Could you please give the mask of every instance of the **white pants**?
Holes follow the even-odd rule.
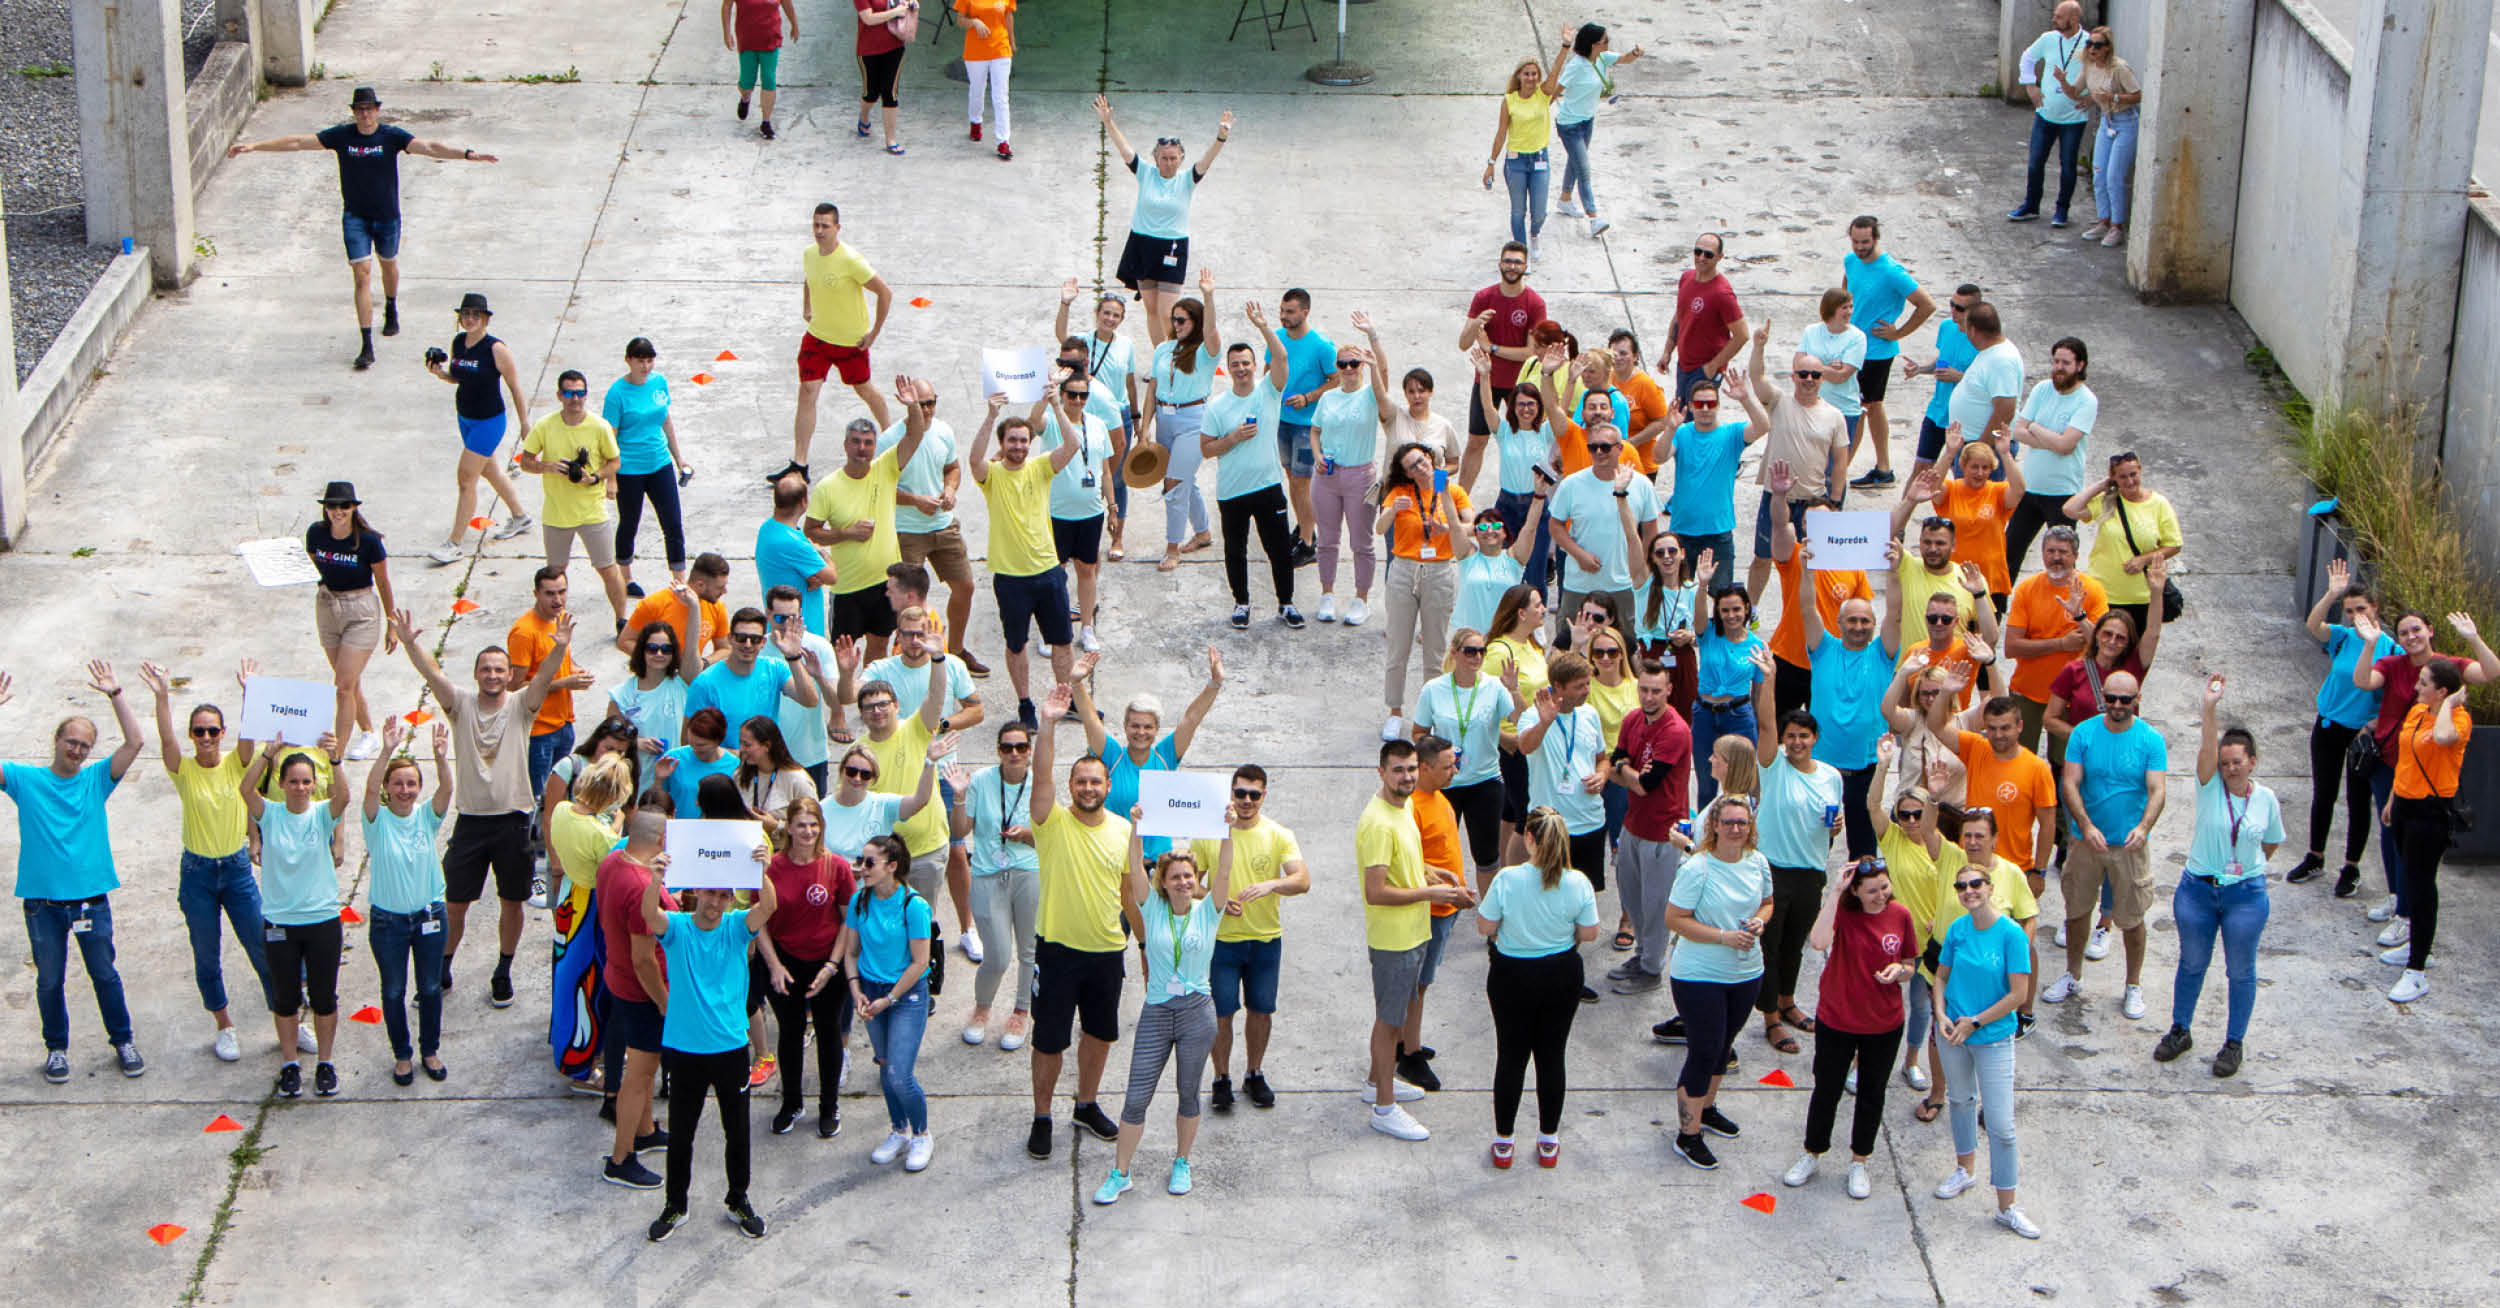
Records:
[[[1012,57],[992,60],[966,61],[965,66],[969,84],[968,121],[975,125],[983,123],[982,104],[986,86],[995,117],[995,139],[1003,144],[1010,139],[1009,82]]]

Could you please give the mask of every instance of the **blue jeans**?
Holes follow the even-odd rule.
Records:
[[[2093,182],[2096,213],[2100,217],[2119,224],[2127,223],[2131,198],[2131,177],[2137,146],[2140,111],[2131,109],[2105,116],[2100,129],[2094,134],[2093,163]]]
[[[2077,159],[2088,123],[2055,124],[2034,112],[2026,173],[2026,187],[2021,208],[2024,212],[2037,213],[2041,203],[2046,159],[2053,142],[2059,154],[2059,186],[2054,213],[2062,219],[2068,212],[2077,177]]]
[[[874,1053],[880,1064],[880,1079],[892,1130],[925,1133],[928,1128],[926,1097],[913,1072],[929,1016],[930,1000],[925,977],[892,1007],[867,1018],[866,1025]],[[861,993],[872,1002],[892,991],[892,985],[861,978]]]
[[[265,990],[268,981],[260,896],[247,851],[239,849],[230,855],[215,859],[186,851],[181,855],[178,902],[188,928],[196,982],[205,1011],[223,1011],[229,1005],[222,973],[221,909]]]
[[[2410,917],[2410,906],[2406,898],[2403,864],[2398,845],[2397,828],[2382,821],[2379,825],[2379,847],[2383,869],[2390,893],[2397,901],[2396,912],[2397,916]],[[2393,777],[2392,763],[2383,761],[2374,768],[2370,780],[2370,789],[2373,819],[2389,805],[2392,793]]]
[[[1947,1080],[1949,1118],[1956,1155],[1975,1153],[1977,1149],[1977,1113],[1984,1106],[1989,1140],[1989,1178],[1993,1188],[2012,1191],[2018,1184],[2018,1159],[2014,1123],[2015,1042],[2010,1036],[1985,1045],[1938,1042],[1938,1063]]]
[[[1551,177],[1547,150],[1540,150],[1530,153],[1505,155],[1503,173],[1510,201],[1510,225],[1513,240],[1524,242],[1532,235],[1540,234],[1547,212],[1548,189]]]
[[[1710,804],[1718,793],[1718,786],[1707,770],[1706,762],[1719,736],[1734,734],[1754,739],[1758,736],[1753,700],[1747,699],[1729,707],[1716,707],[1696,697],[1692,719],[1692,757],[1702,763],[1696,770],[1698,801],[1696,812]]]
[[[1523,581],[1541,591],[1545,589],[1552,550],[1548,519],[1540,514],[1534,541],[1524,567]],[[1533,501],[1529,494],[1499,491],[1493,509],[1504,525],[1509,539],[1515,541]]]
[[[1713,552],[1714,564],[1712,575],[1703,580],[1702,592],[1709,593],[1734,583],[1733,535],[1732,531],[1702,534],[1674,533],[1688,565],[1697,567],[1700,551],[1707,549]],[[1702,607],[1698,600],[1695,607]]]
[[[132,1027],[121,980],[116,969],[109,901],[104,895],[83,901],[26,899],[22,903],[36,973],[37,997],[43,1039],[47,1051],[68,1049],[69,1033],[65,986],[68,945],[76,939],[110,1044],[118,1046],[132,1041]],[[87,929],[75,932],[74,925],[84,922]]]
[[[1577,123],[1555,124],[1555,135],[1565,149],[1566,161],[1561,188],[1567,201],[1576,192],[1584,212],[1594,217],[1597,210],[1588,155],[1594,124],[1594,118]]]
[[[544,787],[556,760],[573,751],[576,743],[574,727],[570,722],[555,731],[530,737],[528,764],[533,799],[543,797]]]
[[[2228,980],[2227,1040],[2240,1042],[2245,1035],[2257,990],[2255,964],[2258,941],[2270,914],[2270,904],[2264,876],[2256,875],[2225,887],[2193,874],[2183,874],[2174,893],[2173,910],[2178,933],[2180,955],[2174,982],[2173,1025],[2189,1029],[2214,952],[2216,933],[2221,935]]]
[[[418,1052],[427,1057],[438,1055],[442,1012],[441,986],[444,958],[446,907],[439,901],[418,914],[404,914],[376,908],[369,912],[369,942],[379,974],[382,1011],[395,1058],[408,1061]],[[406,1011],[409,963],[413,958],[417,989],[418,1035],[413,1053]]]

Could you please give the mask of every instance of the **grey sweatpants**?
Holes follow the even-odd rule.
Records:
[[[1671,934],[1664,924],[1664,914],[1682,857],[1671,843],[1643,840],[1627,831],[1619,839],[1616,860],[1617,891],[1623,911],[1632,921],[1637,943],[1635,958],[1641,969],[1652,976],[1663,975]]]
[[[1121,1118],[1122,1123],[1142,1126],[1166,1064],[1177,1054],[1178,1116],[1200,1116],[1200,1086],[1216,1029],[1213,998],[1204,994],[1188,994],[1176,999],[1144,1005],[1131,1035],[1132,1061]]]
[[[972,876],[970,896],[973,914],[985,951],[974,980],[975,1007],[991,1007],[1010,962],[1011,946],[1016,978],[1013,1007],[1016,1012],[1029,1012],[1031,1005],[1039,891],[1039,871],[1013,868],[993,874]]]

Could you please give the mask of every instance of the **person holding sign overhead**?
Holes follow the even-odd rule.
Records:
[[[1150,887],[1142,844],[1134,832],[1146,815],[1141,807],[1131,807],[1131,835],[1122,890],[1123,909],[1144,949],[1147,997],[1140,1011],[1113,1169],[1092,1197],[1096,1205],[1110,1205],[1132,1187],[1129,1174],[1156,1088],[1167,1062],[1173,1064],[1177,1095],[1176,1148],[1166,1192],[1181,1197],[1194,1188],[1189,1156],[1201,1119],[1198,1085],[1217,1029],[1210,973],[1220,924],[1230,903],[1233,850],[1229,824],[1240,816],[1237,809],[1227,808],[1228,830],[1219,842],[1215,876],[1202,897],[1196,853],[1174,848],[1156,858]]]
[[[1075,1120],[1102,1140],[1114,1139],[1120,1133],[1096,1100],[1110,1046],[1118,1040],[1120,999],[1125,975],[1119,901],[1131,835],[1131,823],[1105,810],[1112,776],[1103,758],[1090,754],[1070,764],[1067,781],[1070,804],[1060,804],[1053,775],[1055,726],[1071,709],[1075,691],[1062,683],[1041,707],[1027,812],[1042,870],[1035,977],[1032,1083],[1035,1110],[1027,1152],[1039,1160],[1050,1157],[1053,1129],[1050,1107],[1073,1025],[1082,1019]]]
[[[310,759],[289,758],[280,779],[287,800],[273,809],[259,791],[273,751],[258,752],[238,786],[247,811],[261,829],[264,938],[268,966],[264,987],[283,1059],[275,1089],[281,1098],[298,1098],[303,1088],[297,1046],[300,1011],[308,990],[318,1048],[314,1085],[317,1096],[334,1097],[341,1087],[331,1056],[337,1021],[337,980],[344,940],[331,837],[350,800],[347,786],[333,785],[326,808],[311,803],[317,777]]]
[[[654,995],[663,1013],[662,1056],[670,1080],[665,1209],[647,1231],[650,1242],[665,1240],[686,1217],[691,1178],[693,1143],[707,1092],[717,1100],[722,1118],[727,1217],[748,1238],[762,1239],[766,1226],[748,1201],[749,1157],[747,1026],[745,1011],[750,943],[766,929],[778,904],[771,878],[761,878],[753,909],[734,909],[735,891],[692,885],[693,912],[665,912],[661,901],[672,860],[663,852],[655,856],[641,899],[642,922],[669,959],[665,990]],[[753,853],[757,867],[770,855],[760,844]],[[690,882],[714,879],[691,873]]]

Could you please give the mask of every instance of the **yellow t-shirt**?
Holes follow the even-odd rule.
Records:
[[[1020,468],[1011,468],[1001,461],[990,465],[983,483],[988,519],[987,567],[995,576],[1028,577],[1047,572],[1058,566],[1047,507],[1053,474],[1046,459],[1031,455]]]
[[[1282,878],[1286,863],[1302,861],[1303,856],[1291,830],[1263,816],[1252,828],[1232,830],[1234,852],[1231,889],[1236,896],[1250,884]],[[1281,938],[1281,897],[1271,893],[1245,906],[1240,916],[1222,916],[1217,937],[1219,941],[1267,941]],[[1191,842],[1190,851],[1197,861],[1203,883],[1212,886],[1221,842],[1200,838]]]
[[[901,559],[894,518],[895,494],[900,472],[892,449],[873,459],[866,477],[854,478],[841,468],[817,481],[810,494],[806,515],[839,529],[861,520],[873,522],[873,533],[866,541],[844,541],[827,547],[828,559],[836,574],[836,594],[848,594],[885,583],[887,569]]]
[[[613,849],[618,834],[607,821],[596,815],[584,814],[570,801],[558,805],[550,823],[548,842],[567,883],[587,889],[594,886],[599,865]]]
[[[1590,679],[1587,703],[1596,710],[1600,718],[1605,746],[1609,750],[1615,749],[1620,729],[1627,716],[1638,708],[1637,683],[1627,674],[1619,684],[1610,687],[1594,675]]]
[[[1388,886],[1419,890],[1427,885],[1420,832],[1411,812],[1403,805],[1392,805],[1374,794],[1359,817],[1356,835],[1358,874],[1373,866],[1386,866]],[[1430,904],[1420,901],[1404,905],[1364,905],[1367,946],[1375,950],[1398,952],[1424,945],[1430,935]]]
[[[588,469],[593,472],[620,457],[614,429],[599,416],[589,416],[579,425],[566,424],[560,411],[538,419],[525,438],[521,449],[550,465],[585,454]],[[576,484],[551,466],[541,473],[542,495],[541,522],[554,528],[573,528],[603,523],[607,516],[605,487],[600,479]]]
[[[214,768],[204,768],[191,756],[185,754],[173,779],[181,805],[181,838],[184,851],[207,858],[222,858],[246,848],[247,814],[239,788],[245,766],[238,752],[228,750]]]
[[[2127,529],[2131,527],[2136,545],[2146,552],[2184,543],[2175,511],[2166,497],[2152,492],[2144,503],[2130,502],[2119,496],[2120,511],[2126,519],[2126,528],[2121,525],[2118,514],[2109,513],[2105,496],[2090,507],[2101,514],[2086,568],[2090,575],[2102,582],[2110,604],[2148,604],[2152,598],[2149,582],[2144,572],[2127,573],[2123,566],[2137,552],[2128,548]]]
[[[839,243],[832,254],[823,254],[811,242],[803,253],[803,268],[810,313],[809,334],[838,346],[856,346],[871,325],[865,288],[878,274],[853,247]]]
[[[882,743],[862,731],[857,741],[876,757],[879,775],[871,788],[876,792],[910,797],[917,790],[932,732],[917,715],[901,718],[892,734]],[[944,808],[934,795],[917,814],[897,824],[894,831],[914,857],[942,848],[946,839]]]
[[[1504,98],[1508,113],[1509,130],[1505,148],[1508,153],[1529,153],[1548,148],[1552,134],[1552,98],[1540,89],[1523,98],[1514,91],[1506,92]]]
[[[1960,582],[1957,565],[1949,565],[1946,574],[1940,577],[1930,573],[1913,548],[1897,565],[1902,599],[1898,637],[1899,657],[1906,658],[1911,649],[1927,644],[1925,617],[1929,597],[1938,594],[1948,594],[1954,598],[1957,608],[1957,631],[1972,629],[1975,613],[1972,594]]]
[[[1945,905],[1956,901],[1949,882],[1967,863],[1961,848],[1951,842],[1941,842],[1938,853],[1931,857],[1923,843],[1908,839],[1897,825],[1888,827],[1877,848],[1888,866],[1895,899],[1910,911],[1914,926],[1914,944],[1922,951],[1931,937],[1930,926],[1938,924]]]
[[[1538,691],[1548,684],[1547,659],[1544,649],[1532,642],[1502,636],[1489,642],[1482,675],[1499,686],[1502,673],[1516,661],[1518,668],[1518,685],[1521,703],[1533,706]],[[1501,723],[1504,736],[1515,735],[1517,713],[1507,713]]]
[[[1084,952],[1115,953],[1123,949],[1121,893],[1131,829],[1129,821],[1104,812],[1099,826],[1086,826],[1065,803],[1055,807],[1049,819],[1033,830],[1042,875],[1036,932],[1044,940]]]

